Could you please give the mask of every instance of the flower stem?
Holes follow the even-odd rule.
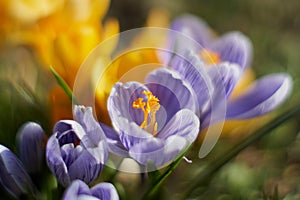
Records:
[[[190,151],[192,145],[191,145],[179,156],[178,157],[174,162],[169,165],[165,172],[158,177],[156,181],[152,182],[154,183],[150,185],[153,187],[150,187],[146,193],[144,195],[142,199],[152,199],[154,198],[156,194],[159,190],[162,184],[166,179],[173,171],[181,162],[182,161],[184,156]]]
[[[238,144],[226,152],[218,156],[203,169],[199,174],[194,176],[195,178],[190,181],[190,186],[183,195],[181,199],[185,199],[191,195],[193,191],[203,184],[207,182],[212,175],[224,165],[236,156],[243,150],[260,139],[285,122],[300,114],[300,105],[291,109],[280,115],[250,135],[244,139]]]

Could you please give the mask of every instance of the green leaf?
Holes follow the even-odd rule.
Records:
[[[76,101],[75,99],[72,91],[68,85],[64,80],[56,71],[51,65],[50,68],[51,72],[55,78],[57,82],[62,88],[65,92],[71,101],[73,101],[76,105]]]

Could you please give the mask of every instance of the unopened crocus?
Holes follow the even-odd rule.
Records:
[[[79,179],[88,184],[98,177],[107,159],[107,150],[105,138],[103,131],[100,126],[93,117],[91,108],[79,107],[75,108],[78,118],[77,117],[78,122],[71,120],[62,120],[56,123],[54,127],[53,134],[48,141],[46,149],[46,155],[47,163],[52,172],[63,186],[66,186],[70,184],[72,180]]]
[[[110,183],[100,183],[90,188],[87,184],[80,180],[74,180],[70,186],[67,189],[64,195],[63,200],[71,200],[69,199],[75,200],[79,199],[94,200],[118,200],[119,198],[118,194],[114,186]]]
[[[6,147],[2,145],[0,145],[0,181],[3,186],[10,194],[16,198],[20,198],[21,196],[26,194],[31,193],[31,196],[34,192],[34,186],[32,182],[30,177],[26,171],[24,166],[20,160]]]
[[[34,122],[27,122],[22,126],[18,132],[17,137],[18,148],[20,160],[22,161],[28,173],[35,173],[40,171],[42,163],[43,163],[44,159],[45,148],[46,140],[46,136],[43,130],[40,125]]]
[[[130,157],[143,165],[151,163],[158,167],[162,166],[175,159],[177,155],[196,139],[199,129],[199,118],[194,114],[196,107],[191,89],[180,77],[175,71],[163,68],[151,72],[146,78],[145,85],[137,82],[128,82],[124,84],[120,83],[115,84],[108,99],[108,109],[115,131],[106,131],[106,134],[117,134],[119,140],[122,144],[124,148],[119,150],[127,151]]]

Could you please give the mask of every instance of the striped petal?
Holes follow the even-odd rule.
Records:
[[[80,179],[81,180],[88,184],[95,180],[99,175],[102,169],[102,163],[98,162],[97,158],[88,151],[87,150],[83,150],[83,151],[80,155],[69,167],[69,172],[70,180]]]
[[[63,186],[67,186],[70,182],[70,179],[68,174],[68,170],[66,165],[62,157],[59,143],[57,137],[56,139],[56,134],[53,134],[49,139],[47,143],[46,150],[46,156],[47,164],[50,169],[52,172]]]
[[[110,183],[100,183],[91,188],[91,191],[92,195],[100,199],[111,200],[118,200],[119,198],[118,194],[115,187]]]
[[[191,111],[186,109],[184,109],[177,112],[163,129],[158,133],[157,137],[162,139],[166,139],[172,135],[176,135],[180,136],[184,138],[190,143],[194,142],[199,132],[200,126],[199,118]]]
[[[108,106],[107,104],[109,114],[112,120],[114,126],[117,131],[118,131],[120,127],[118,124],[118,118],[122,117],[127,119],[131,122],[136,122],[134,123],[141,124],[143,121],[143,112],[139,109],[134,109],[132,106],[133,102],[140,97],[142,98],[146,97],[141,93],[145,90],[148,91],[148,90],[143,84],[136,82],[129,82],[124,84],[120,83],[116,83],[112,89],[108,99]]]
[[[63,200],[68,200],[72,199],[76,200],[79,199],[80,196],[91,196],[91,193],[89,188],[87,184],[80,180],[74,180],[67,189],[65,193],[64,194]]]
[[[210,28],[204,21],[197,17],[189,14],[185,14],[175,19],[172,23],[170,29],[173,30],[180,32],[192,38],[196,41],[202,46],[204,47],[208,45],[210,43],[211,39],[211,30]]]
[[[32,173],[40,171],[41,165],[44,159],[45,148],[44,144],[46,139],[46,136],[43,130],[39,124],[32,122],[28,122],[22,126],[18,132],[17,136],[18,150],[20,159],[24,165],[27,171],[27,172]]]
[[[147,165],[149,162],[154,164],[156,167],[160,167],[174,160],[179,153],[186,147],[187,143],[186,139],[183,139],[185,138],[179,136],[173,135],[164,141],[160,139],[156,138],[139,143],[132,147],[129,152],[130,156],[132,157],[138,162],[143,165]]]
[[[252,85],[240,96],[233,100],[228,103],[226,117],[229,119],[245,119],[259,116],[267,113],[271,111],[277,107],[286,100],[290,93],[292,88],[292,81],[291,77],[287,74],[280,73],[266,76],[258,80]]]
[[[219,64],[218,65],[209,67],[208,69],[208,73],[211,78],[214,85],[217,90],[224,90],[224,93],[226,93],[226,97],[228,98],[232,92],[241,76],[242,71],[241,70],[238,65],[237,65],[233,63],[223,62]]]
[[[88,137],[93,144],[91,145],[85,146],[88,147],[93,146],[98,144],[101,141],[106,139],[104,132],[100,125],[95,119],[93,115],[92,109],[91,107],[87,107],[81,106],[76,105],[73,111],[75,116],[77,120],[83,128]]]
[[[238,64],[243,69],[251,64],[252,54],[252,46],[251,42],[246,36],[239,32],[230,32],[217,39],[217,40],[210,45],[209,49],[219,54],[222,61],[226,61]]]
[[[113,153],[114,154],[124,157],[128,157],[128,152],[120,140],[119,134],[112,128],[102,123],[100,123],[101,126],[104,131],[104,132],[106,136],[107,140],[106,140],[108,145],[109,151]]]
[[[207,73],[207,71],[205,67],[203,62],[199,59],[199,56],[194,53],[190,51],[186,51],[185,54],[184,58],[179,58],[170,65],[170,68],[178,72],[185,81],[190,84],[194,92],[196,97],[197,115],[200,116],[200,112],[201,113],[205,112],[208,108],[211,96],[213,92],[214,88],[210,78]]]
[[[23,194],[25,194],[29,192],[34,192],[34,188],[33,184],[22,163],[9,149],[2,145],[0,145],[0,181],[3,186],[10,194],[16,198],[20,197]]]
[[[167,119],[159,119],[160,125],[162,126],[165,124],[162,122],[168,122],[171,117],[178,111],[184,108],[190,109],[195,112],[196,108],[195,95],[190,85],[183,80],[177,72],[166,68],[161,68],[154,71],[147,75],[145,82],[150,91],[158,98],[161,106],[159,112],[158,110],[157,116],[164,116],[162,112],[164,111],[167,112]]]

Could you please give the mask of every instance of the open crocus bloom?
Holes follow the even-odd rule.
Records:
[[[196,106],[191,88],[184,82],[176,72],[165,68],[152,71],[146,78],[145,85],[137,82],[128,82],[124,84],[120,83],[115,84],[108,99],[108,109],[115,132],[106,127],[107,131],[105,131],[109,138],[113,138],[117,140],[122,144],[123,148],[115,149],[115,154],[124,155],[124,152],[128,152],[128,155],[142,165],[146,165],[149,161],[157,167],[161,166],[175,159],[177,155],[196,139],[199,129],[199,118],[194,114]],[[115,135],[119,136],[116,139]]]
[[[180,58],[176,56],[170,66],[170,68],[178,72],[185,81],[192,87],[198,102],[208,102],[206,107],[203,108],[199,107],[199,112],[197,113],[200,117],[201,127],[204,128],[211,124],[221,120],[222,118],[212,119],[211,113],[222,112],[219,105],[221,103],[225,104],[226,109],[222,119],[246,119],[263,115],[271,111],[280,105],[289,96],[292,86],[292,79],[288,74],[282,73],[273,74],[263,77],[256,81],[242,92],[240,95],[233,99],[230,99],[230,96],[237,83],[240,78],[242,69],[236,64],[227,62],[223,62],[209,67],[200,59],[198,55],[190,51],[186,51],[184,58]]]
[[[72,180],[79,179],[86,183],[90,183],[98,177],[107,159],[107,153],[106,140],[102,129],[93,117],[91,108],[75,106],[75,112],[78,122],[71,120],[62,120],[56,123],[53,131],[54,133],[49,139],[47,143],[46,152],[47,163],[52,172],[63,186],[67,186]]]
[[[69,199],[75,200],[79,199],[94,200],[118,200],[119,198],[118,194],[114,186],[110,183],[100,183],[90,188],[83,181],[79,180],[76,180],[72,182],[72,183],[67,189],[64,195],[63,199],[66,200],[71,200]]]
[[[250,41],[246,36],[239,32],[234,31],[227,33],[219,38],[215,39],[212,36],[212,32],[208,25],[203,21],[199,18],[195,16],[186,14],[175,19],[171,24],[170,29],[181,33],[195,41],[195,43],[191,42],[187,42],[184,38],[179,38],[174,32],[170,32],[170,37],[168,41],[168,49],[175,51],[180,53],[186,49],[190,49],[197,53],[206,64],[209,65],[217,64],[221,62],[229,62],[237,64],[243,69],[250,65],[252,54],[252,45]]]

